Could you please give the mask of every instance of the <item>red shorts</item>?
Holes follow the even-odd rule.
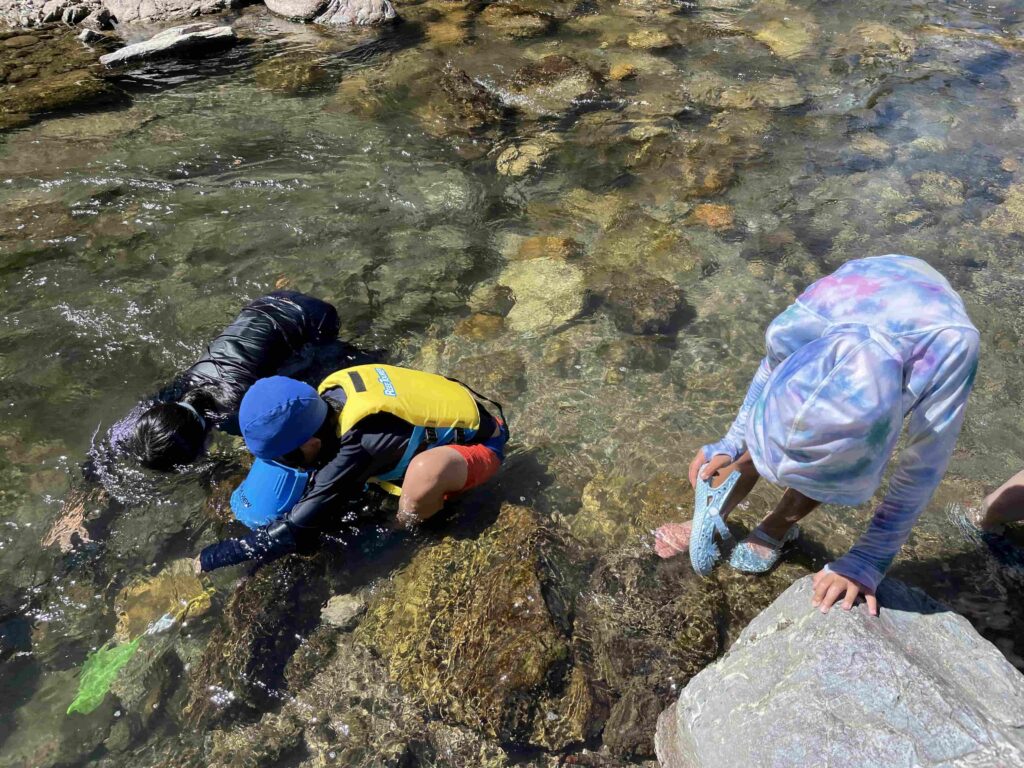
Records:
[[[502,459],[490,448],[484,444],[475,444],[473,445],[453,445],[449,447],[458,452],[467,461],[467,480],[463,487],[454,493],[462,493],[483,484],[496,474],[502,463]]]

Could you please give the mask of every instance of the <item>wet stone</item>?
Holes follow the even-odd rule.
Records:
[[[910,36],[890,26],[877,22],[868,22],[859,25],[849,32],[840,37],[832,55],[845,55],[853,58],[856,64],[862,66],[873,66],[907,61],[912,57],[916,49],[916,44]]]
[[[318,623],[322,606],[327,597],[326,582],[321,577],[323,562],[320,558],[308,558],[292,555],[256,570],[254,575],[240,584],[224,606],[220,623],[211,634],[202,655],[192,672],[186,715],[194,722],[220,721],[246,708],[260,709],[273,702],[275,692],[283,687],[285,665],[300,643],[300,638]]]
[[[982,227],[1003,234],[1024,234],[1024,184],[1015,184],[1008,188],[1003,202],[993,210],[991,214],[982,221]]]
[[[577,317],[584,309],[586,298],[584,273],[579,268],[562,260],[545,257],[509,264],[497,279],[497,283],[510,289],[515,299],[515,304],[507,315],[507,322],[510,329],[518,333],[533,334],[559,327]]]
[[[686,305],[683,292],[680,287],[662,278],[639,272],[613,272],[603,277],[602,282],[605,286],[602,292],[605,307],[619,331],[639,335],[675,333],[686,320],[693,317],[693,310]]]
[[[286,18],[301,21],[309,21],[321,13],[322,9],[327,5],[328,0],[265,0],[266,7],[275,14]]]
[[[429,133],[442,138],[453,133],[466,135],[496,137],[506,114],[505,108],[497,98],[481,85],[472,80],[466,72],[450,67],[442,73],[438,88],[425,106],[417,110],[417,115]]]
[[[712,229],[731,229],[734,223],[734,211],[732,207],[727,205],[709,203],[696,206],[691,215],[691,221],[706,226]]]
[[[553,618],[545,601],[541,549],[546,536],[533,512],[525,508],[505,505],[494,524],[474,541],[450,537],[417,555],[392,581],[394,590],[375,599],[356,636],[382,656],[392,677],[406,692],[419,698],[447,723],[465,725],[506,743],[531,744],[557,749],[587,737],[592,696],[585,676],[574,665],[569,639]]]
[[[600,85],[597,77],[589,68],[575,59],[562,55],[549,55],[516,71],[508,87],[508,92],[504,97],[508,103],[530,116],[537,117],[557,116],[568,112],[581,99]]]
[[[106,105],[124,98],[123,92],[102,78],[96,65],[96,53],[81,44],[69,28],[49,28],[32,35],[20,35],[7,38],[0,46],[0,83],[7,83],[0,86],[0,130],[29,122],[32,115],[75,108]]]
[[[329,80],[329,72],[307,53],[307,51],[299,54],[286,54],[263,61],[254,68],[254,75],[258,86],[285,95],[299,95],[314,89]]]
[[[947,207],[961,205],[965,202],[964,194],[965,188],[962,181],[940,172],[930,171],[914,174],[911,178],[912,183],[917,186],[917,195],[925,202],[932,206],[939,207]]]
[[[514,5],[499,3],[488,5],[477,17],[479,22],[489,27],[502,36],[512,39],[527,38],[545,35],[553,29],[555,20],[545,15],[531,12]]]
[[[550,154],[550,148],[540,143],[532,142],[526,142],[505,148],[496,160],[496,168],[499,174],[507,176],[518,177],[523,176],[542,167]]]
[[[453,331],[455,335],[466,338],[479,341],[492,339],[500,336],[504,329],[504,317],[496,314],[475,313],[459,321]]]
[[[626,41],[630,48],[641,50],[657,50],[667,48],[674,45],[674,41],[670,35],[664,31],[659,29],[643,29],[629,34]]]
[[[505,403],[517,401],[527,388],[527,381],[524,361],[518,353],[512,350],[469,356],[457,360],[452,369],[452,376],[468,383],[476,390],[493,399]]]
[[[321,612],[321,620],[326,623],[341,630],[352,630],[366,609],[366,600],[360,596],[351,594],[333,596],[324,607]]]
[[[173,562],[153,577],[135,580],[121,590],[115,600],[115,610],[118,617],[115,637],[121,642],[128,642],[138,637],[164,616],[170,616],[180,621],[204,615],[211,607],[210,595],[201,577],[195,574],[192,560],[187,558]]]
[[[510,259],[525,261],[542,258],[548,258],[566,260],[579,256],[582,252],[582,246],[574,239],[561,236],[544,235],[522,238]]]

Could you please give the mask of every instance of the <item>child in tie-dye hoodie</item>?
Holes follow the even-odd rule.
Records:
[[[962,300],[943,277],[925,262],[908,256],[892,255],[854,260],[814,284],[770,324],[766,334],[767,351],[734,422],[724,438],[701,449],[690,468],[691,483],[717,475],[724,480],[735,470],[742,474],[720,512],[724,518],[762,477],[788,489],[781,503],[733,553],[731,563],[742,570],[761,572],[774,564],[793,524],[820,503],[851,505],[864,503],[876,491],[907,416],[908,438],[884,498],[866,531],[849,552],[815,576],[815,604],[825,611],[845,594],[843,607],[851,608],[858,594],[864,594],[873,613],[877,611],[874,592],[942,478],[959,433],[977,368],[979,335],[967,315]],[[681,550],[690,530],[684,524],[660,528],[655,546],[663,557]]]

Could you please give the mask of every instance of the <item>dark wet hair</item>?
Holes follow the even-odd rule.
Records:
[[[207,434],[212,425],[212,419],[219,409],[216,396],[199,387],[186,393],[176,402],[159,402],[148,408],[139,418],[128,444],[128,450],[142,464],[151,469],[168,471],[177,466],[189,464],[196,460],[203,452]],[[196,413],[182,406],[182,402],[195,409]]]

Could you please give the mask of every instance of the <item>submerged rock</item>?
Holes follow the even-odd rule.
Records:
[[[257,86],[285,95],[299,95],[323,85],[330,77],[328,70],[306,51],[287,53],[267,59],[256,66],[253,71]]]
[[[506,109],[498,99],[485,88],[470,78],[467,72],[448,66],[439,79],[439,87],[431,96],[427,104],[415,111],[429,134],[439,137],[446,137],[454,133],[474,137],[496,138],[506,114]]]
[[[174,561],[155,576],[134,580],[120,591],[114,603],[118,619],[114,637],[121,642],[128,642],[135,639],[163,617],[169,615],[177,620],[182,620],[203,615],[212,607],[210,595],[201,577],[195,574],[192,560],[187,558]]]
[[[511,349],[460,358],[453,366],[452,373],[454,377],[467,382],[472,382],[472,386],[483,394],[504,403],[515,402],[526,389],[528,384],[524,359],[518,352]]]
[[[535,141],[530,141],[510,146],[501,152],[496,161],[497,172],[502,175],[517,177],[523,176],[542,167],[550,154],[551,149],[548,145]]]
[[[420,553],[393,580],[393,592],[377,598],[357,632],[357,637],[379,653],[386,663],[392,679],[449,723],[466,725],[504,743],[526,744],[559,749],[589,737],[594,698],[584,671],[574,663],[570,640],[548,608],[541,550],[545,535],[534,513],[527,508],[505,505],[492,528],[474,540],[450,538]]]
[[[855,27],[848,33],[840,37],[835,48],[832,52],[832,56],[845,56],[860,65],[869,66],[907,61],[912,57],[916,49],[916,44],[912,38],[893,27],[877,22],[866,22]]]
[[[83,108],[87,106],[108,104],[125,98],[124,93],[99,75],[96,53],[84,46],[70,29],[50,27],[27,33],[0,35],[0,130],[28,123],[33,116],[49,112]]]
[[[602,278],[604,305],[619,330],[625,333],[640,335],[674,333],[693,314],[692,310],[687,311],[684,295],[680,287],[662,278],[636,271],[632,272],[613,272]]]
[[[1009,187],[1003,203],[996,207],[993,211],[982,223],[982,228],[992,230],[1005,235],[1015,234],[1024,236],[1024,184],[1016,184]]]
[[[510,289],[516,301],[506,318],[507,326],[518,333],[532,334],[555,328],[574,319],[583,311],[586,300],[585,282],[583,272],[572,264],[560,259],[547,257],[510,263],[497,279],[498,284]]]
[[[649,697],[653,696],[664,705],[677,697],[679,688],[717,657],[726,643],[728,626],[748,619],[780,594],[794,577],[808,572],[788,562],[767,577],[755,579],[721,567],[708,579],[696,578],[684,557],[661,562],[648,549],[632,546],[609,552],[594,571],[578,609],[577,634],[585,638],[595,672],[613,702],[603,737],[605,745],[618,756],[653,757],[655,723],[659,709]]]
[[[529,11],[515,5],[498,2],[488,6],[478,15],[478,21],[486,25],[502,36],[513,39],[536,37],[546,34],[554,28],[554,19],[546,15]]]
[[[204,22],[179,26],[164,30],[145,41],[130,45],[100,57],[100,62],[107,66],[121,65],[149,59],[199,56],[235,45],[238,40],[231,26],[215,26]]]
[[[294,555],[260,568],[237,588],[225,605],[221,622],[213,631],[190,680],[189,700],[184,713],[195,722],[219,719],[241,707],[261,708],[274,701],[275,693],[283,687],[285,665],[304,635],[319,622],[321,607],[327,596],[326,582],[320,576],[323,561],[319,558],[305,558]]]
[[[354,628],[359,618],[364,612],[366,608],[366,601],[361,596],[350,594],[333,596],[321,610],[321,620],[337,629],[348,630]]]
[[[925,768],[954,765],[1015,765],[1024,763],[1024,737],[1021,732],[1024,703],[1024,677],[962,618],[919,592],[889,578],[879,588],[880,616],[870,618],[862,605],[847,613],[837,608],[825,616],[810,606],[811,580],[798,581],[747,627],[725,657],[692,679],[674,704],[659,718],[656,741],[659,760],[667,768],[728,768],[747,765],[824,765],[847,768],[905,764],[911,755],[913,764]]]
[[[562,55],[549,55],[516,71],[503,97],[509,104],[534,117],[558,116],[567,112],[583,97],[597,88],[599,84],[597,77],[589,68],[575,59]]]

